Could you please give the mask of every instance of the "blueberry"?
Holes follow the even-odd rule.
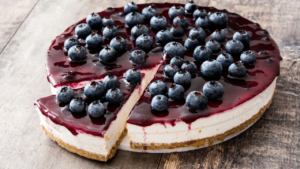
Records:
[[[200,27],[204,29],[208,28],[209,26],[209,22],[206,16],[199,16],[196,21],[195,24],[196,27]]]
[[[223,53],[219,55],[216,60],[222,64],[222,66],[224,69],[230,66],[234,61],[232,56],[228,53]]]
[[[131,52],[131,56],[130,59],[133,63],[137,64],[141,64],[146,62],[147,56],[146,58],[146,53],[144,51],[140,50],[133,50],[135,51]]]
[[[118,78],[112,74],[108,74],[103,80],[103,84],[106,90],[119,87],[120,83]]]
[[[139,24],[143,24],[144,20],[142,15],[140,13],[136,12],[132,12],[128,14],[127,14],[125,18],[125,22],[127,26],[128,25],[130,27],[132,27]]]
[[[76,98],[72,99],[69,105],[69,108],[72,113],[78,114],[84,112],[85,110],[86,105],[84,101],[81,97],[74,97]]]
[[[127,14],[131,12],[138,12],[138,6],[133,2],[129,2],[131,3],[127,3],[124,7],[124,13]]]
[[[176,24],[172,26],[170,30],[170,31],[173,35],[175,37],[180,37],[184,35],[184,31],[181,27]]]
[[[92,49],[95,49],[100,48],[103,41],[101,36],[95,33],[90,34],[88,37],[87,37],[85,41],[87,46]]]
[[[256,60],[256,54],[252,51],[248,50],[248,51],[243,52],[240,57],[241,61],[245,64],[253,64]]]
[[[174,82],[177,84],[183,85],[187,85],[191,83],[191,75],[188,71],[182,70],[178,71],[174,76]]]
[[[186,49],[190,50],[194,50],[199,44],[198,40],[192,37],[193,38],[189,37],[190,38],[186,39],[184,45]]]
[[[153,41],[152,37],[147,34],[143,34],[139,36],[136,40],[136,46],[141,49],[147,51],[153,48]]]
[[[188,1],[185,5],[185,9],[188,13],[192,13],[196,10],[198,5],[192,0]]]
[[[72,46],[80,45],[80,41],[79,43],[78,39],[74,38],[68,38],[70,39],[66,39],[64,43],[64,48],[67,52]]]
[[[151,106],[154,110],[159,111],[163,111],[167,109],[169,104],[168,98],[166,96],[162,95],[158,95],[154,96],[151,102]]]
[[[223,70],[222,65],[221,63],[215,60],[211,59],[208,60],[203,62],[203,64],[201,66],[201,71],[202,75],[206,77],[217,78],[221,76],[222,70]]]
[[[234,63],[233,63],[229,66],[228,71],[229,75],[233,77],[242,77],[246,75],[247,71],[245,67],[241,61],[239,61]]]
[[[163,29],[159,31],[156,35],[156,42],[162,45],[163,46],[172,41],[173,40],[173,36],[171,32],[165,29]]]
[[[184,47],[182,46],[183,45],[177,42],[173,41],[165,45],[164,49],[164,53],[167,55],[168,59],[170,59],[176,56],[178,56],[183,57],[184,55]]]
[[[199,7],[193,12],[193,16],[196,21],[199,17],[206,17],[207,15],[207,14],[206,10],[201,7]]]
[[[67,86],[64,86],[60,87],[60,88],[56,90],[56,98],[59,102],[64,103],[68,103],[72,100],[74,96],[74,92],[73,89]]]
[[[250,41],[250,36],[247,31],[242,30],[238,30],[240,31],[234,33],[233,38],[235,40],[237,40],[243,43],[244,46],[248,46]]]
[[[187,18],[183,15],[180,15],[176,17],[173,19],[173,24],[175,25],[176,24],[183,28],[187,28],[188,26],[188,22]]]
[[[160,30],[165,28],[167,24],[167,21],[165,17],[161,15],[155,15],[157,16],[153,16],[150,21],[150,24],[152,28],[156,30]]]
[[[205,46],[210,49],[211,49],[212,52],[216,52],[220,51],[221,47],[220,43],[218,41],[214,40],[210,40],[206,42]]]
[[[85,87],[84,88],[84,93],[87,98],[92,99],[100,99],[103,95],[104,97],[105,91],[106,93],[104,85],[100,82],[96,81],[92,81],[92,82],[87,83]]]
[[[156,12],[155,7],[154,9],[151,5],[149,6],[144,8],[142,11],[143,18],[146,20],[150,20],[152,17],[156,15]]]
[[[200,46],[196,47],[193,53],[193,58],[197,61],[201,63],[202,63],[210,58],[212,58],[212,54],[213,54],[211,50],[208,48],[204,46]]]
[[[140,83],[142,78],[142,73],[138,70],[134,68],[132,69],[130,69],[126,71],[125,76],[126,81],[130,83]]]
[[[99,54],[100,61],[101,60],[105,62],[111,62],[116,60],[117,58],[117,51],[114,49],[108,46],[107,46],[101,50]]]
[[[173,19],[178,16],[180,15],[184,15],[185,13],[185,11],[183,7],[178,5],[176,5],[172,6],[169,10],[168,13],[171,19]]]
[[[103,30],[103,36],[107,39],[111,39],[117,36],[118,36],[118,31],[115,26],[106,26]]]
[[[149,34],[149,30],[147,26],[139,24],[139,25],[134,26],[131,30],[131,35],[133,39],[135,39],[139,37],[140,35],[145,34]]]
[[[181,69],[187,71],[191,74],[193,74],[197,73],[197,66],[193,63],[195,62],[185,61],[181,67]]]
[[[98,15],[100,14],[92,13],[86,18],[86,23],[88,24],[90,28],[95,29],[101,29],[102,25],[102,20],[100,16]]]
[[[114,25],[114,21],[111,17],[107,16],[103,18],[102,21],[102,26],[104,27],[109,26],[113,26]]]
[[[198,41],[199,42],[205,41],[204,40],[206,36],[206,34],[204,30],[200,27],[194,27],[196,28],[191,29],[189,33],[189,37],[196,38]]]
[[[121,104],[123,100],[123,95],[122,91],[118,88],[112,88],[114,89],[109,89],[107,92],[105,97],[108,102],[112,104]]]
[[[168,95],[171,99],[176,100],[178,100],[183,99],[185,90],[184,89],[181,85],[176,84],[172,84],[168,90]]]
[[[178,56],[174,57],[173,57],[170,62],[170,64],[174,64],[175,65],[179,68],[181,68],[181,67],[184,62],[183,58]]]
[[[229,53],[234,56],[239,56],[242,52],[244,48],[244,46],[240,41],[236,40],[231,40],[227,42],[225,46],[226,52]]]
[[[226,14],[221,12],[216,12],[212,14],[209,17],[209,23],[215,27],[213,28],[216,28],[221,29],[226,27],[228,20],[228,18]]]
[[[115,49],[115,50],[119,52],[123,52],[126,51],[127,43],[125,39],[120,36],[118,36],[114,38],[110,41],[110,46]]]
[[[78,25],[77,25],[75,29],[75,33],[78,38],[82,38],[82,39],[86,38],[90,33],[91,35],[91,29],[87,24],[83,23]]]
[[[100,117],[104,115],[105,109],[103,105],[100,101],[101,100],[97,100],[93,102],[88,106],[88,112],[90,116],[96,118]]]
[[[225,34],[223,30],[219,31],[217,28],[216,31],[215,31],[211,34],[211,38],[216,41],[221,42],[223,42],[226,38]]]
[[[206,108],[208,103],[208,99],[206,97],[202,92],[198,91],[193,91],[189,93],[186,99],[186,103],[189,108],[195,110],[200,109],[204,109]]]
[[[168,64],[170,65],[166,65],[164,68],[164,74],[166,77],[173,78],[175,74],[179,71],[179,69],[176,65],[172,64]]]
[[[209,99],[215,100],[221,97],[222,97],[223,93],[224,93],[224,89],[222,84],[220,82],[216,81],[208,81],[210,82],[206,82],[203,87],[203,94]]]
[[[76,46],[72,46],[68,51],[68,57],[73,61],[82,61],[86,59],[87,58],[86,53],[87,55],[86,50],[83,46],[77,45]]]
[[[149,92],[153,95],[157,95],[162,94],[162,95],[166,94],[168,89],[166,84],[163,82],[159,80],[158,80],[154,82],[152,82],[149,86]]]

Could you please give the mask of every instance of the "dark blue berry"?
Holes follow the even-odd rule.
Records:
[[[253,64],[256,60],[256,54],[252,51],[248,50],[248,51],[243,52],[240,57],[241,61],[245,64]]]
[[[175,5],[171,7],[168,12],[170,18],[173,19],[178,16],[180,15],[184,15],[185,13],[185,11],[183,7],[178,5]]]
[[[90,33],[91,35],[91,29],[87,24],[83,23],[78,25],[77,25],[75,29],[75,33],[78,38],[82,38],[82,39],[86,38]]]
[[[120,84],[119,79],[115,76],[111,74],[109,74],[104,78],[103,83],[103,84],[106,90],[107,89],[118,88]]]
[[[153,16],[150,21],[150,24],[152,28],[156,30],[160,30],[165,28],[167,24],[167,21],[165,17],[161,15],[155,15],[157,16]]]
[[[101,29],[102,25],[102,21],[101,17],[97,14],[95,13],[91,13],[86,19],[86,23],[88,24],[90,28],[95,29]]]
[[[192,0],[188,1],[185,5],[185,9],[188,13],[192,13],[196,10],[198,5]]]
[[[178,16],[173,19],[173,25],[177,24],[179,26],[183,28],[187,28],[188,26],[188,20],[187,19],[184,15],[180,15]]]
[[[164,74],[166,77],[173,78],[175,74],[179,71],[179,69],[176,65],[172,64],[168,64],[170,65],[166,65],[164,68]]]
[[[127,14],[125,18],[125,22],[127,26],[128,25],[130,27],[132,27],[139,24],[143,24],[144,20],[142,15],[140,13],[136,12],[132,12],[128,14]]]
[[[112,88],[114,89],[109,89],[107,92],[105,97],[108,102],[112,104],[121,104],[123,100],[123,95],[122,91],[118,88]]]
[[[229,66],[228,71],[229,75],[233,77],[242,77],[246,75],[247,71],[245,67],[241,61],[239,61],[234,63],[233,63]]]
[[[149,6],[144,8],[142,11],[143,18],[146,20],[150,20],[152,17],[156,15],[156,12],[155,7],[154,9],[151,5]]]
[[[177,84],[172,84],[168,90],[168,95],[171,99],[176,100],[178,100],[183,99],[185,90],[184,89],[181,85]]]
[[[156,35],[156,42],[162,45],[163,46],[172,41],[173,40],[173,36],[171,32],[165,29],[163,29],[159,31]]]
[[[189,37],[196,38],[198,41],[199,42],[205,41],[204,40],[206,36],[206,34],[204,30],[200,27],[194,27],[196,28],[191,29],[189,33]]]
[[[154,96],[151,102],[151,106],[154,110],[159,111],[163,111],[167,109],[169,104],[168,98],[166,96],[162,95],[158,95]]]
[[[117,51],[114,49],[108,46],[107,46],[101,50],[99,54],[100,61],[101,60],[105,62],[111,62],[116,60],[117,58]]]
[[[114,20],[108,16],[107,16],[103,18],[102,21],[102,26],[104,27],[109,26],[113,26],[114,24]]]
[[[196,21],[199,17],[206,17],[207,15],[206,9],[205,11],[202,7],[198,7],[193,13],[193,16]]]
[[[206,77],[217,78],[221,76],[222,70],[223,70],[222,65],[221,63],[215,60],[211,59],[208,60],[203,62],[203,64],[201,66],[201,71],[202,75]]]
[[[74,97],[74,93],[73,89],[67,86],[64,86],[60,87],[60,88],[56,90],[56,98],[59,102],[64,103],[69,103]]]
[[[183,57],[184,55],[184,47],[182,46],[183,45],[177,42],[173,41],[165,45],[164,49],[164,53],[166,54],[168,59],[170,59],[176,56],[178,56]]]
[[[137,64],[141,64],[146,62],[147,59],[146,54],[144,51],[140,50],[133,50],[135,51],[131,52],[131,56],[130,59],[133,63]]]
[[[217,28],[216,31],[215,31],[211,34],[211,38],[216,41],[221,42],[223,42],[226,38],[225,34],[223,30],[219,31]]]
[[[142,76],[141,72],[138,70],[134,68],[132,69],[127,70],[125,74],[125,78],[127,82],[136,84],[141,82]]]
[[[220,51],[221,47],[220,43],[218,41],[212,40],[210,40],[206,42],[205,46],[210,49],[211,49],[212,52],[216,52]]]
[[[208,28],[209,26],[209,20],[208,22],[207,16],[199,16],[196,21],[195,24],[196,27],[200,27],[204,29]]]
[[[237,40],[243,43],[244,46],[248,46],[250,41],[250,36],[247,31],[242,30],[238,30],[240,31],[234,33],[233,38],[235,40]]]
[[[133,2],[129,2],[131,3],[127,3],[124,7],[124,13],[127,14],[131,12],[138,12],[138,6]]]
[[[206,108],[208,103],[208,99],[206,97],[202,92],[198,91],[193,91],[189,93],[186,99],[186,103],[189,108],[195,110],[200,109],[204,109]]]
[[[126,51],[127,43],[125,39],[120,36],[118,36],[114,38],[110,41],[110,46],[115,49],[115,50],[119,52],[123,52]]]
[[[221,97],[222,97],[223,93],[224,93],[224,89],[222,84],[220,82],[216,81],[208,81],[210,82],[206,82],[203,87],[203,93],[208,99],[215,100]]]
[[[228,53],[223,53],[219,55],[216,60],[222,64],[222,66],[224,69],[230,66],[234,61],[232,56]]]
[[[209,17],[209,23],[216,28],[221,29],[226,27],[228,20],[228,18],[226,14],[221,12],[216,12],[212,14]]]
[[[103,30],[103,36],[107,39],[111,39],[117,36],[118,36],[118,31],[115,26],[106,26]]]
[[[210,58],[212,58],[212,53],[213,55],[212,51],[208,48],[204,46],[200,46],[196,47],[193,53],[193,58],[197,61],[201,63],[209,59]]]
[[[100,117],[104,115],[105,109],[103,105],[100,101],[101,100],[97,100],[93,102],[88,106],[88,112],[90,116],[96,118]]]
[[[81,97],[74,97],[76,98],[72,99],[69,105],[69,108],[72,113],[78,114],[84,112],[85,110],[86,105],[84,101]]]
[[[92,99],[100,99],[103,95],[104,97],[104,95],[106,91],[104,85],[100,82],[96,81],[92,81],[92,82],[87,83],[85,87],[84,88],[84,93],[87,98]]]
[[[239,55],[243,52],[244,46],[240,41],[236,40],[231,40],[227,42],[225,46],[226,52],[229,53],[234,56],[241,56]]]
[[[194,50],[199,44],[199,43],[197,39],[192,37],[193,38],[189,37],[190,38],[186,39],[184,45],[186,49],[190,50]]]
[[[87,55],[86,50],[83,46],[77,45],[76,46],[72,46],[68,51],[68,57],[73,61],[82,61],[86,59],[87,58],[86,53]]]
[[[184,35],[184,31],[183,28],[182,28],[176,24],[172,26],[170,30],[170,31],[173,35],[175,37],[180,37]]]
[[[89,47],[87,48],[94,49],[100,48],[103,41],[101,36],[96,33],[93,33],[91,34],[87,37],[85,41],[86,41],[86,45]]]
[[[174,76],[174,82],[177,84],[183,85],[187,85],[191,83],[191,75],[188,71],[182,70],[178,71]]]
[[[159,80],[152,82],[149,86],[149,92],[153,95],[157,95],[162,94],[162,95],[166,94],[168,89],[166,84],[163,82]]]
[[[70,39],[66,39],[64,43],[64,48],[67,52],[72,46],[80,45],[80,41],[79,43],[78,39],[74,38],[68,38]]]
[[[134,26],[131,30],[131,35],[133,39],[137,39],[140,35],[145,34],[149,34],[149,30],[147,26],[139,24],[139,25]]]
[[[153,41],[152,37],[147,34],[143,34],[139,36],[136,40],[136,46],[141,49],[147,51],[153,48]]]
[[[181,67],[181,71],[182,70],[188,71],[190,74],[194,74],[197,73],[197,67],[194,63],[194,62],[185,61]]]
[[[181,67],[184,62],[183,58],[178,56],[174,57],[173,57],[170,62],[170,64],[174,64],[175,65],[179,68],[181,68]]]

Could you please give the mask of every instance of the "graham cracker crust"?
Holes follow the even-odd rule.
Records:
[[[125,128],[119,138],[113,146],[111,150],[110,149],[110,153],[106,156],[101,155],[97,154],[91,153],[90,152],[79,149],[69,144],[64,142],[59,138],[55,137],[52,133],[45,129],[43,125],[41,125],[42,128],[45,134],[49,136],[52,140],[56,142],[62,147],[66,149],[71,152],[75,153],[81,156],[92,159],[100,161],[102,161],[106,162],[106,161],[114,156],[118,147],[122,140],[127,134],[127,129]]]
[[[251,124],[252,124],[262,116],[265,111],[269,107],[272,102],[273,97],[274,95],[277,91],[275,90],[273,95],[268,104],[261,108],[258,113],[254,115],[249,119],[243,123],[221,134],[214,136],[206,138],[195,140],[188,141],[184,142],[171,143],[171,144],[162,143],[158,145],[157,143],[152,143],[147,145],[138,143],[130,142],[130,146],[132,149],[147,150],[152,150],[169,149],[173,149],[183,147],[195,147],[197,148],[202,147],[206,144],[205,143],[209,146],[211,146],[212,145],[214,141],[223,141],[225,137],[239,132],[243,130]]]

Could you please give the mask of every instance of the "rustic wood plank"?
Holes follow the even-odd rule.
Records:
[[[300,168],[300,154],[299,141],[300,128],[299,124],[300,116],[299,103],[300,80],[299,75],[300,71],[299,54],[300,56],[299,35],[300,31],[297,29],[300,25],[298,13],[300,2],[296,0],[285,1],[279,0],[266,1],[250,0],[246,1],[242,0],[232,1],[234,0],[210,0],[209,6],[213,6],[220,9],[227,9],[228,11],[235,12],[258,23],[267,30],[279,45],[283,60],[281,63],[281,73],[277,83],[277,92],[270,107],[264,114],[261,119],[257,121],[255,125],[239,136],[224,143],[204,149],[182,153],[163,154],[159,168],[267,168]]]

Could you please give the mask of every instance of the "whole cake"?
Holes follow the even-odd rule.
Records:
[[[52,139],[70,151],[91,159],[106,161],[114,155],[118,147],[125,150],[141,152],[164,152],[185,151],[209,146],[230,139],[245,130],[261,117],[265,110],[270,105],[275,92],[276,80],[279,72],[281,56],[277,45],[267,32],[258,25],[234,13],[209,7],[200,7],[191,1],[184,5],[167,3],[159,4],[141,4],[129,3],[123,8],[108,8],[104,11],[97,13],[92,13],[82,20],[69,27],[52,42],[47,54],[46,61],[47,77],[54,95],[43,97],[35,102],[40,116],[42,129]]]

